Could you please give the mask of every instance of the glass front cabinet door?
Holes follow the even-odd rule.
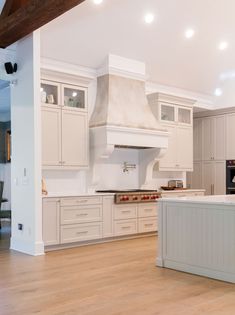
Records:
[[[175,111],[175,107],[174,105],[162,104],[160,106],[160,117],[161,121],[171,122],[175,122],[176,118]]]
[[[65,109],[74,110],[87,110],[86,106],[87,102],[87,92],[86,88],[70,85],[66,85],[62,84],[62,107],[63,105]]]
[[[41,82],[40,96],[41,98],[41,103],[44,105],[55,106],[59,106],[60,104],[60,85],[59,83],[43,80]]]
[[[192,123],[192,109],[190,108],[191,109],[180,107],[178,107],[178,122],[182,124],[189,125],[193,124]]]

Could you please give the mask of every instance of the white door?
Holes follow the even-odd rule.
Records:
[[[60,243],[60,227],[59,229],[60,221],[60,209],[59,200],[57,199],[49,198],[43,200],[43,211],[42,215],[43,223],[43,237],[44,245],[55,245]]]
[[[81,167],[88,167],[88,133],[87,114],[73,111],[62,110],[62,166]]]
[[[235,159],[235,147],[234,143],[235,131],[235,114],[230,114],[226,116],[226,159]]]
[[[214,163],[209,161],[205,161],[207,162],[203,162],[202,167],[202,172],[203,176],[202,177],[203,185],[203,189],[207,190],[205,192],[206,195],[212,195],[213,193],[213,188],[214,170]]]
[[[61,109],[55,108],[50,108],[42,105],[42,166],[61,166]]]
[[[194,161],[201,161],[202,159],[202,119],[194,119],[193,126],[193,137],[194,155]]]
[[[177,150],[176,148],[177,164],[178,168],[179,168],[183,170],[193,170],[193,132],[191,127],[178,127],[177,130]]]
[[[225,160],[225,120],[225,116],[217,116],[213,118],[214,120],[214,146],[213,159],[216,160]]]
[[[178,148],[177,147],[177,127],[173,126],[168,126],[167,128],[170,134],[169,139],[168,148],[166,153],[160,161],[159,165],[159,169],[176,169],[177,167],[178,162],[177,159],[177,155],[176,153]]]
[[[214,183],[213,191],[215,195],[222,195],[226,194],[226,168],[225,161],[215,161],[214,164]]]
[[[208,161],[208,160],[212,160],[213,158],[212,154],[214,145],[213,140],[213,135],[212,133],[214,129],[213,128],[213,119],[209,117],[208,118],[204,118],[202,122],[202,152],[203,160]]]

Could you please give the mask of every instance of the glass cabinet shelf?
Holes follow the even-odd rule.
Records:
[[[191,124],[191,111],[190,109],[180,108],[179,106],[178,111],[178,122],[181,123],[187,124]]]
[[[163,121],[167,121],[174,122],[175,120],[175,110],[174,106],[166,105],[161,104],[161,120]]]
[[[86,90],[81,88],[79,88],[76,86],[63,85],[62,87],[63,105],[64,106],[73,109],[85,109],[86,105]]]
[[[59,85],[55,83],[51,83],[44,81],[42,81],[41,86],[41,91],[40,89],[41,97],[41,103],[49,104],[54,105],[58,105],[59,97]]]

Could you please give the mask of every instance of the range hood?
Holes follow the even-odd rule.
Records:
[[[116,148],[140,149],[140,156],[142,156],[146,164],[146,176],[151,178],[154,164],[158,161],[167,150],[169,134],[167,130],[161,126],[155,117],[148,103],[145,91],[145,64],[141,62],[112,55],[109,55],[106,61],[105,66],[100,69],[97,81],[97,93],[95,106],[90,121],[90,143],[93,183],[98,182],[99,165],[103,159],[108,159]]]
[[[102,73],[97,79],[97,91],[96,102],[94,110],[90,120],[90,129],[93,136],[93,145],[96,145],[95,141],[99,141],[99,146],[102,145],[117,147],[146,149],[151,148],[156,148],[165,150],[168,146],[168,132],[158,122],[153,114],[148,102],[145,92],[145,65],[139,62],[111,55],[109,56],[105,73]],[[119,66],[119,71],[116,70]]]

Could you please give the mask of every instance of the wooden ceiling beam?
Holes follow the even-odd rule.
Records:
[[[76,6],[85,1],[86,0],[21,0],[23,1],[18,0],[14,3],[15,2],[11,0],[6,0],[4,8],[6,9],[2,11],[3,15],[0,19],[0,47],[5,48],[39,28],[71,9]]]

